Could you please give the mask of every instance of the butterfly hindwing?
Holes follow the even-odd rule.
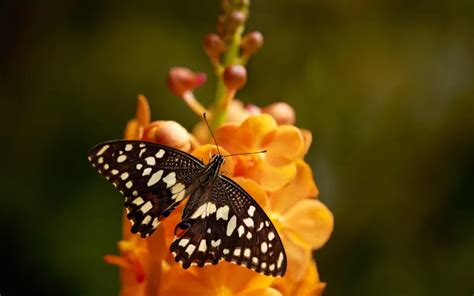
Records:
[[[180,202],[186,197],[195,178],[204,168],[203,163],[190,155],[170,147],[148,142],[138,141],[117,140],[103,143],[94,147],[89,154],[89,160],[99,173],[111,182],[125,197],[125,206],[128,212],[127,217],[131,220],[133,233],[140,232],[142,237],[149,236],[156,228],[161,220],[169,215]]]
[[[229,178],[219,175],[215,182],[211,191],[205,192],[197,192],[193,194],[201,194],[200,198],[191,198],[183,211],[183,220],[192,222],[192,226],[180,237],[175,239],[171,246],[175,260],[181,262],[184,268],[194,265],[202,266],[208,264],[216,264],[223,259],[230,262],[245,266],[263,274],[275,276],[282,276],[286,270],[286,255],[281,241],[274,226],[261,207],[237,184]]]

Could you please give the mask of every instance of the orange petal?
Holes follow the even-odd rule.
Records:
[[[277,124],[275,120],[270,115],[266,114],[262,114],[257,116],[251,116],[242,123],[239,130],[240,134],[239,139],[245,141],[246,145],[244,145],[250,149],[247,151],[239,151],[242,152],[250,152],[259,150],[262,142],[265,136],[270,132],[277,128]],[[233,135],[228,135],[229,137]]]
[[[293,180],[296,174],[296,165],[293,163],[283,166],[271,166],[266,162],[262,160],[257,162],[255,166],[248,169],[243,175],[256,181],[264,190],[272,192],[280,189],[287,184]]]
[[[298,128],[290,125],[282,125],[267,134],[263,139],[261,147],[267,149],[266,160],[273,165],[285,165],[293,161],[302,154],[304,147],[304,137]]]
[[[319,249],[328,240],[333,229],[333,224],[334,222],[332,213],[329,210],[324,204],[317,200],[311,199],[307,199],[299,202],[294,206],[288,210],[284,217],[284,232],[292,241],[301,246],[308,249]]]
[[[311,131],[304,129],[300,129],[301,132],[303,136],[304,140],[304,148],[300,156],[301,157],[302,157],[307,154],[308,151],[312,142],[312,135]]]
[[[141,127],[136,119],[133,119],[128,121],[124,131],[124,139],[131,140],[140,140],[143,133],[143,128]]]
[[[283,214],[291,207],[301,200],[312,197],[316,197],[318,194],[318,190],[314,182],[313,175],[311,169],[308,164],[302,160],[298,160],[295,162],[297,171],[295,178],[287,185],[278,191],[274,192],[270,195],[271,205],[272,211],[278,213]]]
[[[215,145],[207,144],[202,146],[201,146],[196,149],[192,152],[192,155],[201,160],[205,163],[209,163],[210,159],[212,155],[218,154],[218,151]],[[232,176],[234,172],[234,162],[232,158],[233,157],[226,157],[224,163],[221,167],[220,171],[224,173],[224,174],[228,176]],[[227,150],[222,147],[219,146],[219,150],[221,155],[227,155],[229,154]]]
[[[302,281],[298,285],[297,289],[294,291],[293,295],[314,296],[321,296],[326,284],[319,281],[319,276],[317,270],[316,263],[310,263]]]
[[[123,257],[115,255],[104,255],[103,260],[108,264],[114,265],[118,266],[122,268],[131,268],[131,264],[126,260]]]
[[[139,96],[138,94],[138,99],[136,113],[136,121],[137,119],[139,125],[143,127],[144,126],[150,123],[151,119],[151,113],[149,104],[145,96],[140,94]]]
[[[281,296],[282,294],[281,292],[273,288],[269,287],[265,288],[263,288],[250,290],[246,290],[240,293],[234,295],[243,296]]]
[[[264,209],[268,208],[269,202],[268,196],[267,195],[265,191],[254,181],[253,180],[241,177],[237,177],[232,179],[237,183]]]
[[[292,283],[297,282],[303,278],[306,269],[308,265],[312,258],[311,250],[302,247],[292,241],[287,237],[286,233],[282,233],[282,237],[284,246],[287,256],[288,264],[287,269],[287,273],[284,277],[284,279]]]
[[[216,140],[220,146],[224,147],[228,151],[233,154],[243,152],[247,152],[251,150],[250,146],[245,145],[247,144],[245,139],[241,138],[239,133],[240,127],[237,123],[227,123],[216,129],[215,134]]]

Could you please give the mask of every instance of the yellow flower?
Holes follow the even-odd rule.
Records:
[[[256,116],[251,116],[241,123],[228,123],[220,127],[216,131],[216,138],[219,144],[225,148],[231,153],[254,152],[261,150],[266,150],[266,153],[241,156],[236,156],[236,162],[235,175],[249,178],[254,180],[264,188],[264,190],[272,192],[280,189],[294,179],[296,172],[296,166],[295,161],[303,156],[307,149],[308,144],[304,135],[298,128],[290,125],[282,125],[278,126],[275,120],[269,114],[263,114]]]

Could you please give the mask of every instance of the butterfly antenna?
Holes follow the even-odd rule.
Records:
[[[251,152],[247,152],[241,153],[231,154],[223,156],[224,157],[236,156],[241,155],[247,155],[256,154],[265,153],[268,151],[266,150],[260,150],[262,151]]]
[[[204,112],[203,114],[204,120],[207,126],[214,141],[219,155],[221,155],[218,144],[215,137],[209,124],[207,120],[206,113]]]

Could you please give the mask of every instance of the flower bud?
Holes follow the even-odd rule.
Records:
[[[233,34],[237,28],[239,26],[245,22],[247,18],[247,16],[245,13],[237,11],[235,11],[228,15],[227,16],[227,27],[226,29]]]
[[[288,104],[284,102],[278,102],[269,105],[263,108],[262,107],[262,112],[271,115],[279,125],[287,124],[291,125],[295,123],[295,112],[293,108]]]
[[[167,79],[169,89],[177,96],[182,97],[187,92],[191,91],[195,88],[203,84],[206,80],[206,73],[196,73],[192,71],[187,68],[181,67],[175,67],[170,69]]]
[[[253,31],[255,32],[251,32],[244,35],[241,42],[241,47],[245,55],[251,55],[258,51],[262,46],[264,42],[264,39],[262,34],[258,31]]]
[[[227,67],[226,67],[223,74],[223,79],[226,86],[229,90],[238,90],[242,88],[245,84],[247,80],[247,73],[245,67],[241,65],[231,65]]]
[[[261,108],[253,104],[247,104],[245,107],[245,109],[251,117],[252,116],[261,114]]]
[[[223,41],[220,37],[220,36],[214,33],[209,33],[205,36],[204,41],[204,48],[209,57],[213,58],[214,59],[218,59],[220,55],[224,50],[225,45]]]
[[[165,145],[184,151],[189,152],[191,148],[191,137],[185,128],[178,123],[174,121],[155,121],[145,127],[143,136],[143,140],[148,141],[159,143]]]

